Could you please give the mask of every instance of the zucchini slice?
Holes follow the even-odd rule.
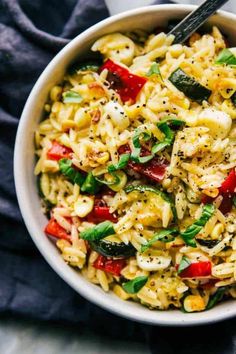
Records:
[[[102,64],[102,61],[98,60],[90,60],[82,62],[72,64],[69,68],[68,71],[69,74],[71,75],[76,74],[76,73],[81,71],[82,72],[89,71],[93,72],[97,72],[99,68]]]
[[[136,250],[131,243],[126,244],[122,242],[114,242],[103,239],[104,240],[96,241],[90,241],[90,244],[91,248],[100,254],[107,257],[116,257],[114,258],[129,257],[135,255],[136,251]]]
[[[199,83],[193,78],[187,75],[181,68],[177,68],[169,77],[168,79],[176,88],[182,92],[189,98],[201,104],[204,100],[208,100],[211,94],[211,90],[210,90],[203,86]]]

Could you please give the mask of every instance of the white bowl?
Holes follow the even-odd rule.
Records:
[[[233,300],[225,302],[206,312],[185,314],[177,310],[163,311],[151,310],[136,303],[121,300],[112,293],[106,293],[99,287],[89,282],[76,271],[64,262],[55,246],[45,235],[43,231],[46,222],[46,218],[41,211],[36,182],[33,172],[35,162],[33,138],[34,132],[41,117],[50,88],[61,80],[69,64],[81,54],[86,52],[97,38],[110,32],[131,30],[137,28],[152,29],[166,24],[169,19],[183,17],[196,7],[189,5],[157,5],[129,11],[109,18],[95,25],[79,35],[58,53],[45,69],[36,83],[27,101],[21,117],[16,139],[14,161],[14,172],[17,195],[20,207],[25,223],[32,238],[41,253],[54,270],[73,288],[84,297],[90,301],[118,315],[141,322],[156,325],[197,325],[215,322],[232,317],[236,315],[236,306]],[[234,36],[236,21],[236,15],[225,12],[221,12],[210,19],[209,24],[216,24],[228,35],[230,40],[236,44]]]

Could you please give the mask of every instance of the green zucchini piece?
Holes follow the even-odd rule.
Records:
[[[91,248],[100,254],[107,257],[113,257],[117,258],[124,257],[130,257],[135,255],[136,251],[132,244],[130,243],[126,244],[122,242],[113,242],[103,239],[104,240],[94,241],[90,241]]]
[[[55,204],[56,204],[57,200],[50,199],[46,190],[46,185],[47,181],[46,180],[47,176],[43,173],[44,174],[41,174],[37,180],[38,185],[39,195],[43,200],[46,207],[46,208],[50,210]]]
[[[177,68],[168,78],[171,83],[179,90],[185,94],[186,96],[194,101],[198,102],[200,104],[205,100],[207,101],[209,98],[211,94],[211,90],[210,90],[203,86],[199,83],[193,78],[187,75],[181,68]]]
[[[138,191],[141,193],[150,192],[154,193],[158,195],[164,200],[169,203],[170,203],[171,209],[175,220],[177,217],[177,215],[175,206],[170,196],[160,190],[159,189],[152,186],[146,185],[129,185],[124,189],[126,193],[129,193],[133,191]]]
[[[236,91],[231,97],[231,101],[236,108]]]
[[[219,288],[218,288],[216,292],[211,296],[206,307],[206,310],[209,310],[213,308],[217,303],[221,301],[224,295],[227,288],[225,287],[221,287]]]
[[[196,238],[196,241],[202,246],[206,247],[210,249],[216,246],[221,240],[205,239]]]

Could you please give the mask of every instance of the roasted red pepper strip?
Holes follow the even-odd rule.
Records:
[[[144,164],[141,164],[135,163],[131,161],[128,162],[128,167],[137,172],[157,182],[161,182],[164,179],[167,165],[167,162],[164,161],[159,159],[158,157],[154,157],[152,160]],[[119,153],[120,154],[132,152],[128,144],[120,147],[118,151]],[[142,151],[141,156],[145,156],[150,154],[150,152],[146,150],[142,149]]]
[[[127,69],[113,62],[113,61],[109,59],[100,67],[99,72],[100,72],[107,68],[108,71],[107,80],[110,84],[110,87],[116,91],[119,94],[122,101],[123,102],[131,101],[132,103],[136,101],[136,98],[142,88],[147,81],[147,79],[133,74]]]
[[[228,176],[227,177],[222,184],[219,190],[220,195],[221,194],[230,193],[234,193],[236,188],[236,176],[235,169],[232,169]]]
[[[57,221],[52,217],[49,221],[45,228],[44,232],[48,235],[61,239],[64,239],[68,241],[71,241],[71,235],[67,233],[65,229],[59,225]]]
[[[110,213],[109,208],[108,206],[103,206],[95,205],[92,211],[92,212],[89,213],[86,218],[88,222],[97,223],[99,223],[108,220],[113,222],[117,222],[117,218],[114,214]]]
[[[122,269],[126,266],[126,262],[125,259],[111,259],[101,255],[100,254],[94,263],[93,262],[93,267],[97,269],[99,269],[112,274],[116,276],[120,276],[120,273]]]
[[[178,275],[182,278],[196,278],[210,276],[211,274],[211,262],[207,261],[201,261],[203,262],[192,263]]]
[[[52,160],[56,160],[57,161],[63,158],[70,158],[72,151],[73,150],[65,146],[60,144],[56,141],[53,141],[52,146],[49,150],[47,154],[47,157]]]
[[[236,184],[236,176],[235,169],[232,169],[231,171],[224,181],[219,189],[219,195],[223,195],[223,199],[220,205],[219,210],[224,214],[225,214],[231,211],[233,204],[233,198],[235,194]],[[205,204],[208,203],[212,203],[215,199],[208,196],[204,195],[203,194],[201,202]]]

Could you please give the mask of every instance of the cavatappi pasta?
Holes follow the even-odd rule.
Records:
[[[65,262],[79,270],[90,282],[100,285],[104,291],[112,291],[123,300],[132,300],[154,309],[182,308],[187,312],[202,311],[210,308],[223,299],[236,297],[236,211],[235,207],[236,167],[236,62],[235,48],[226,48],[226,43],[218,28],[213,27],[211,33],[202,35],[195,33],[186,45],[172,44],[174,38],[163,33],[149,35],[142,31],[127,34],[115,33],[104,36],[94,43],[91,50],[102,54],[103,62],[83,61],[69,70],[63,81],[51,89],[48,101],[45,106],[45,117],[38,126],[35,136],[37,162],[35,172],[39,179],[39,187],[44,211],[50,219],[45,229],[46,234],[54,238]]]

